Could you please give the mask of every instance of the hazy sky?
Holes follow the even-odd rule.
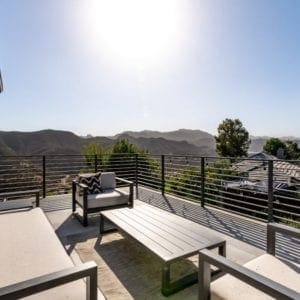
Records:
[[[102,0],[0,0],[0,64],[5,90],[0,96],[1,117],[0,130],[13,130],[30,131],[48,128],[70,130],[78,134],[109,135],[126,130],[171,130],[181,128],[201,129],[214,133],[220,121],[226,118],[239,118],[252,135],[300,135],[300,0]]]

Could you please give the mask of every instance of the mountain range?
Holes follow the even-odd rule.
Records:
[[[91,143],[97,143],[102,144],[105,148],[109,148],[115,143],[116,139],[121,138],[127,139],[131,143],[139,147],[147,150],[152,154],[197,155],[208,156],[212,156],[216,155],[215,148],[215,143],[214,136],[204,131],[198,130],[180,129],[175,131],[165,132],[145,130],[137,132],[133,131],[128,131],[109,137],[95,137],[89,136],[85,137],[81,137],[71,132],[66,131],[50,130],[51,129],[33,132],[23,132],[11,131],[13,132],[0,131],[0,155],[35,155],[76,154],[81,154],[83,145]],[[256,137],[252,136],[249,152],[260,152],[268,137]],[[295,140],[300,144],[300,139],[289,137],[289,139]]]

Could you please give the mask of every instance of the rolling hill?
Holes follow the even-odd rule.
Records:
[[[71,132],[66,131],[50,130],[51,129],[33,132],[20,132],[14,131],[10,132],[0,131],[0,155],[43,155],[70,154],[81,154],[83,145],[91,143],[98,143],[102,145],[106,148],[110,148],[115,142],[117,138],[123,138],[128,140],[133,144],[148,151],[152,154],[197,155],[204,156],[216,156],[214,136],[204,131],[198,130],[180,129],[175,131],[165,132],[153,131],[147,130],[138,132],[128,131],[118,134],[112,137],[91,137],[93,136],[82,137],[78,136]],[[257,137],[251,136],[252,141],[249,152],[260,152],[268,137]],[[297,141],[300,144],[300,140],[295,138],[289,138]]]
[[[0,155],[44,155],[67,154],[81,154],[83,145],[91,143],[98,143],[107,148],[111,147],[115,143],[116,137],[112,138],[104,137],[90,137],[86,138],[80,137],[71,132],[54,130],[41,130],[43,131],[31,132],[8,132],[0,131]],[[152,154],[170,154],[205,155],[213,155],[215,151],[205,145],[200,147],[183,140],[170,140],[160,137],[134,137],[128,134],[121,134],[117,137],[127,139],[133,144],[148,151]]]
[[[43,131],[31,132],[8,132],[0,131],[0,154],[5,155],[40,155],[69,154],[81,154],[83,145],[94,141],[95,139],[102,144],[108,146],[112,146],[113,141],[104,137],[87,139],[82,138],[71,132],[66,131],[48,130],[41,130]]]

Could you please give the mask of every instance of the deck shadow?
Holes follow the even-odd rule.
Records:
[[[223,212],[217,209],[208,207],[201,207],[199,204],[183,200],[179,198],[168,195],[163,196],[159,193],[142,188],[141,187],[139,192],[140,198],[138,199],[156,207],[169,211],[197,223],[231,237],[261,249],[266,250],[266,224],[244,217],[231,213]],[[300,264],[300,241],[286,236],[278,235],[276,246],[276,254],[281,257]]]
[[[83,261],[93,260],[97,263],[99,270],[99,286],[105,295],[109,295],[108,299],[168,299],[160,293],[161,285],[161,275],[162,261],[156,256],[148,250],[131,239],[122,237],[118,232],[112,233],[82,242],[73,237],[73,241],[75,249]],[[192,272],[197,271],[197,255],[191,259],[184,259],[173,264],[171,268],[171,279],[177,279]],[[186,289],[167,298],[169,299],[195,299],[197,287],[192,286],[192,288]],[[114,291],[118,291],[118,295],[113,295]]]

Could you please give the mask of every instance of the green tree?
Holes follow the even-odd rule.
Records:
[[[221,159],[219,160],[218,160],[212,164],[206,167],[206,178],[208,183],[216,183],[220,184],[221,181],[228,180],[232,180],[232,176],[237,176],[238,172],[232,168],[231,160],[227,159]]]
[[[288,141],[285,142],[285,158],[293,160],[300,159],[300,149],[298,148],[298,144],[296,142],[288,140]]]
[[[97,155],[98,164],[102,166],[105,164],[106,154],[107,156],[107,151],[101,144],[97,143],[91,143],[83,146],[82,151],[83,155],[88,166],[91,170],[94,170],[95,159],[95,155]]]
[[[273,138],[268,139],[263,147],[264,152],[265,152],[272,155],[277,156],[278,152],[279,151],[277,150],[281,148],[284,152],[284,158],[293,160],[300,159],[300,150],[297,143],[291,140],[283,141],[277,138],[271,137]]]
[[[226,192],[226,187],[224,186],[224,182],[229,181],[235,181],[238,177],[238,172],[232,166],[232,162],[228,159],[220,159],[206,167],[206,198],[207,202],[212,204],[218,206],[224,207],[228,201],[223,198],[223,193]]]
[[[267,153],[272,155],[277,156],[278,149],[282,148],[284,151],[286,147],[286,144],[284,142],[277,138],[271,137],[273,138],[268,139],[263,147],[263,151]]]
[[[109,157],[107,163],[107,170],[115,172],[121,176],[133,180],[136,168],[136,157],[138,160],[138,167],[139,179],[141,183],[148,184],[152,184],[157,181],[160,177],[160,168],[159,163],[144,150],[132,144],[126,139],[118,139],[113,146],[110,152]]]
[[[111,150],[111,153],[114,154],[134,154],[143,153],[146,152],[142,149],[130,143],[128,140],[124,139],[118,139],[113,146]]]
[[[200,200],[201,196],[201,174],[200,167],[192,166],[187,166],[186,168],[180,169],[166,177],[166,192],[190,199]],[[215,162],[205,167],[205,185],[206,195],[208,202],[212,201],[216,200],[221,201],[219,197],[225,189],[223,185],[223,181],[234,180],[237,176],[237,171],[233,169],[230,160],[226,159],[222,159]]]
[[[239,119],[225,119],[218,127],[218,134],[215,138],[216,142],[216,150],[219,155],[223,157],[239,157],[246,156],[249,148],[250,143],[249,134]]]
[[[189,166],[177,171],[177,172],[166,177],[166,186],[165,188],[167,193],[174,194],[192,199],[199,200],[200,196],[200,192],[201,176],[200,169],[194,166]]]
[[[133,179],[135,172],[135,154],[138,154],[142,152],[142,149],[140,149],[125,139],[117,139],[110,151],[108,158],[106,167],[106,171],[113,171],[120,176],[129,179]]]

